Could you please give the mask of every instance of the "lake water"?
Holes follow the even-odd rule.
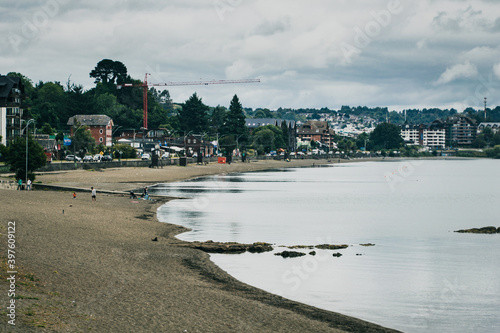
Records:
[[[500,332],[500,235],[459,234],[452,231],[474,227],[493,226],[500,227],[500,160],[409,160],[399,161],[349,163],[324,167],[290,169],[212,176],[178,183],[160,184],[150,189],[154,193],[190,198],[170,202],[158,209],[158,216],[161,221],[190,227],[193,231],[177,236],[183,240],[252,242],[261,241],[276,244],[275,251],[263,254],[211,255],[213,261],[237,279],[260,288],[306,304],[356,317],[406,332]],[[315,250],[317,254],[287,260],[273,254],[293,245],[316,245],[325,243],[351,245],[346,249],[337,251]],[[342,257],[332,257],[335,252],[343,253]],[[374,243],[369,248],[359,244]],[[296,250],[307,253],[312,250]]]

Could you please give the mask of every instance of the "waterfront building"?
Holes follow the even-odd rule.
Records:
[[[445,137],[447,147],[463,147],[470,146],[476,138],[477,134],[477,128],[476,121],[467,116],[463,115],[455,115],[448,118],[444,123],[446,134],[446,139]]]
[[[21,135],[22,125],[23,127],[22,120],[24,115],[22,101],[22,96],[24,93],[24,86],[22,83],[21,78],[17,77],[12,77],[0,75],[0,134],[2,137],[2,144],[6,145],[17,136]]]
[[[109,147],[112,146],[112,129],[114,125],[112,120],[109,116],[103,115],[76,115],[68,119],[67,125],[71,126],[71,136],[82,126],[87,126],[96,142],[96,145],[102,144]]]
[[[334,140],[335,130],[329,126],[328,122],[324,121],[316,121],[310,120],[297,128],[296,133],[297,138],[301,141],[312,141],[319,142],[326,146],[330,149],[334,149],[336,146]]]
[[[429,125],[410,125],[406,124],[401,127],[401,135],[407,145],[416,145],[433,149],[441,149],[445,148],[445,129],[441,121],[436,121]]]

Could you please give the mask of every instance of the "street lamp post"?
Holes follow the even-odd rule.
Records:
[[[141,127],[140,130],[142,130],[142,154],[146,153],[145,152],[145,133],[146,129],[145,127]]]
[[[27,129],[30,124],[35,122],[35,120],[33,119],[29,119],[27,123],[23,130],[23,131],[26,130],[26,160],[25,177],[25,182],[27,182],[28,178],[28,131]]]
[[[115,134],[117,130],[123,126],[119,126],[117,127],[112,131],[112,135],[111,136],[112,139],[111,144],[112,142],[111,155],[113,159],[114,153],[114,145],[113,138],[114,132]]]
[[[239,156],[240,156],[239,147],[239,138],[243,136],[245,134],[241,134],[237,136],[236,139],[236,143],[237,147],[236,148],[236,152],[238,155]]]
[[[190,134],[194,132],[195,131],[189,131],[188,133],[184,135],[184,153],[187,158],[187,146],[186,139]]]

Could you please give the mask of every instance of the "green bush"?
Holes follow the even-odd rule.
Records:
[[[500,159],[500,145],[497,145],[493,148],[485,150],[485,152],[486,156],[491,158]]]
[[[120,158],[120,151],[122,152],[121,157],[122,158],[135,158],[136,156],[136,151],[134,148],[127,144],[118,144],[114,145],[114,154],[113,158]]]

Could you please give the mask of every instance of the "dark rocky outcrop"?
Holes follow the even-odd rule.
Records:
[[[286,248],[293,249],[312,249],[315,247],[311,245],[295,245],[293,246],[289,246]]]
[[[498,228],[497,228],[493,226],[487,226],[489,227],[478,228],[464,229],[456,231],[454,232],[461,233],[465,233],[484,234],[493,234],[500,233],[500,227]]]
[[[338,253],[333,253],[332,256],[335,257],[340,257],[343,255],[341,253],[337,252]]]
[[[254,253],[260,253],[274,250],[271,244],[259,242],[251,244],[244,244],[233,242],[214,242],[210,240],[205,242],[195,242],[189,243],[189,246],[209,253],[243,253],[247,251]]]
[[[360,244],[358,245],[366,247],[375,246],[375,244],[371,243],[366,243],[364,244]]]
[[[260,253],[272,251],[273,249],[272,245],[268,243],[259,242],[255,242],[257,243],[250,244],[246,250],[252,253]]]
[[[318,249],[331,250],[345,249],[350,245],[343,244],[339,245],[329,244],[320,244],[322,245],[318,245],[314,246]]]
[[[293,251],[282,251],[284,252],[275,253],[276,256],[281,256],[284,258],[291,258],[305,256],[306,254],[301,252]]]

